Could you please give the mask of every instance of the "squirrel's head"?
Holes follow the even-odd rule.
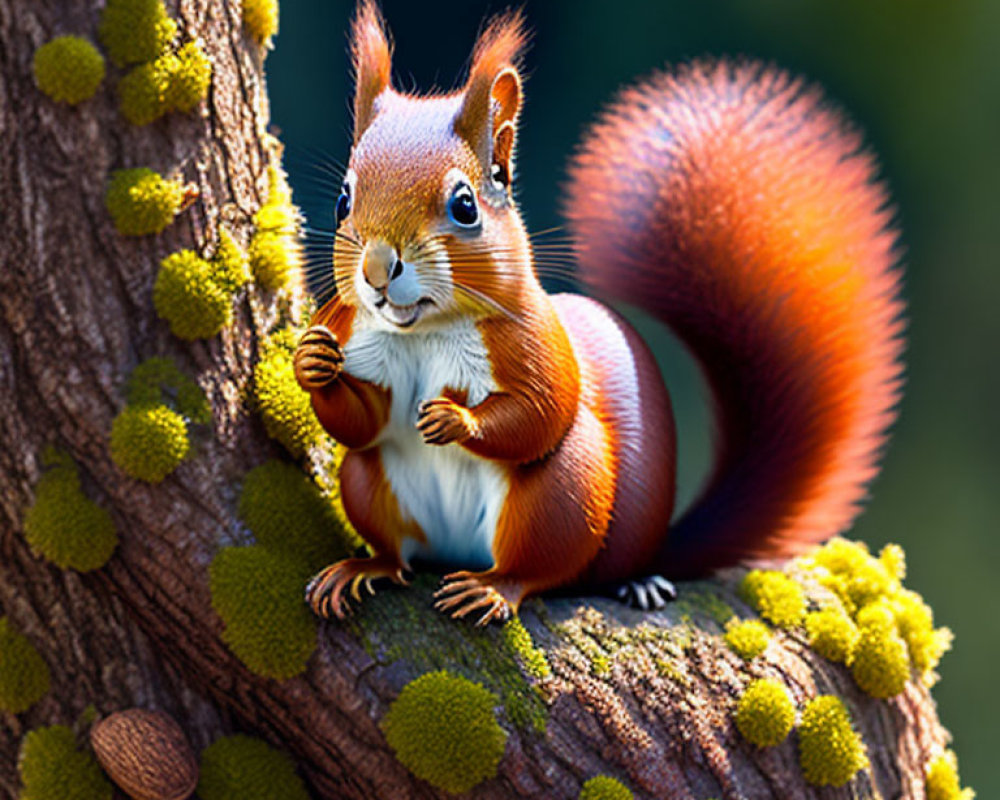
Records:
[[[360,0],[353,26],[351,47],[356,81],[353,144],[346,177],[336,208],[338,228],[334,253],[335,278],[342,300],[373,316],[386,330],[408,331],[461,315],[481,316],[512,311],[518,289],[531,274],[528,242],[511,194],[516,124],[523,99],[517,61],[527,39],[520,13],[509,13],[494,19],[480,36],[474,50],[468,79],[459,91],[422,97],[395,91],[391,83],[391,45],[374,0]]]

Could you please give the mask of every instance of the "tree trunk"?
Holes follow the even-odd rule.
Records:
[[[218,337],[189,344],[174,337],[152,309],[152,287],[160,259],[172,252],[213,242],[222,216],[244,242],[266,189],[268,112],[261,49],[241,31],[239,3],[187,0],[168,6],[186,39],[201,38],[214,64],[211,94],[199,114],[174,114],[141,129],[127,124],[117,109],[116,83],[122,72],[112,67],[96,97],[74,108],[56,104],[36,89],[30,73],[34,49],[58,34],[77,33],[95,40],[98,10],[93,3],[0,0],[0,425],[0,610],[38,647],[52,672],[52,692],[25,714],[0,716],[0,798],[17,796],[16,752],[24,732],[42,724],[71,723],[91,704],[102,714],[133,706],[164,709],[179,721],[197,750],[229,731],[248,731],[291,753],[315,797],[398,798],[444,796],[406,771],[389,748],[378,724],[405,681],[433,667],[450,666],[506,689],[501,719],[509,734],[498,777],[475,789],[474,797],[573,798],[586,778],[603,773],[619,776],[641,797],[923,797],[922,770],[929,753],[946,741],[927,691],[914,683],[894,701],[876,701],[861,695],[845,670],[820,661],[792,634],[749,667],[719,644],[719,626],[696,600],[714,595],[741,609],[727,581],[681,588],[689,603],[646,615],[600,600],[556,599],[529,603],[522,619],[552,667],[552,675],[536,682],[520,673],[492,675],[484,653],[499,648],[499,633],[445,620],[430,609],[430,582],[370,598],[354,623],[322,625],[319,649],[305,676],[282,682],[254,676],[222,643],[208,588],[207,567],[220,546],[251,541],[235,514],[238,484],[248,469],[279,452],[245,402],[259,338],[278,314],[273,296],[252,287],[239,296],[235,323]],[[829,691],[847,697],[873,765],[844,790],[815,790],[803,783],[793,741],[763,752],[744,743],[730,720],[733,701],[752,674],[782,676],[798,700]],[[110,460],[107,435],[123,403],[122,382],[138,361],[153,355],[170,355],[204,387],[213,407],[212,436],[168,479],[156,486],[125,478]],[[121,544],[107,566],[91,574],[63,571],[31,555],[21,530],[40,472],[40,452],[52,443],[68,452],[81,467],[86,493],[113,514]],[[198,184],[200,199],[159,236],[125,237],[116,232],[103,205],[110,170],[144,165]],[[543,731],[515,718],[526,707],[529,719],[548,718]],[[633,636],[640,622],[661,631],[656,637]]]

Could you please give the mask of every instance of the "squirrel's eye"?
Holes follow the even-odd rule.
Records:
[[[451,220],[461,227],[473,227],[479,220],[479,213],[474,193],[471,187],[466,183],[459,183],[448,202],[448,213]]]
[[[342,186],[341,193],[338,198],[335,211],[336,217],[336,221],[338,225],[349,215],[351,208],[351,196],[349,184],[345,182]]]

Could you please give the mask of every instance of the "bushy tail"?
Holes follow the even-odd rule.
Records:
[[[717,409],[717,455],[714,471],[701,497],[671,530],[657,568],[672,577],[687,577],[741,561],[788,556],[849,527],[877,469],[902,386],[902,302],[898,297],[897,238],[874,160],[840,116],[826,107],[818,93],[782,72],[758,65],[717,62],[691,65],[625,90],[591,129],[572,165],[566,212],[578,243],[581,278],[598,292],[644,308],[663,320],[695,355],[710,385]]]

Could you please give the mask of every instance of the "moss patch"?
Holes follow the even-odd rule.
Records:
[[[75,105],[92,97],[97,91],[105,75],[105,65],[103,57],[90,42],[80,37],[71,35],[58,37],[39,47],[33,58],[33,71],[36,84],[41,91],[57,102]]]
[[[18,769],[23,786],[20,800],[111,800],[113,793],[112,785],[104,776],[95,758],[90,752],[77,750],[74,732],[67,726],[56,725],[32,730],[23,739],[18,760]]]
[[[14,628],[7,617],[0,617],[0,710],[15,714],[24,712],[48,693],[50,686],[50,672],[46,663],[38,651],[25,636]]]
[[[105,204],[119,233],[134,236],[160,233],[171,224],[184,203],[185,189],[179,181],[167,180],[149,168],[120,169],[112,172],[105,199]]]
[[[972,789],[962,789],[960,783],[957,759],[953,751],[947,750],[928,764],[926,772],[926,790],[927,800],[973,800],[975,793]]]
[[[497,703],[496,697],[480,685],[460,676],[443,671],[426,674],[409,683],[392,704],[382,723],[387,740],[400,762],[415,775],[437,787],[453,793],[465,792],[495,775],[505,748],[506,734],[496,721],[494,707]]]
[[[187,425],[182,415],[163,405],[145,405],[141,406],[126,406],[113,421],[110,440],[110,450],[113,461],[123,472],[132,477],[150,483],[160,483],[186,458],[190,450]]]
[[[309,800],[309,795],[301,779],[296,773],[294,763],[288,755],[271,747],[262,740],[243,735],[234,735],[216,740],[202,752],[200,760],[200,775],[196,794],[202,800]]]
[[[753,680],[739,700],[735,716],[736,725],[742,735],[749,741],[759,747],[769,747],[778,745],[788,736],[794,724],[795,718],[795,706],[786,686],[775,679]]]
[[[177,34],[177,23],[168,16],[162,0],[107,0],[99,22],[98,35],[116,65],[123,66],[128,64],[152,61],[169,48]]]
[[[438,580],[432,575],[422,574],[415,579],[413,586],[403,592],[388,587],[365,599],[351,623],[363,638],[367,651],[382,664],[404,661],[416,674],[443,669],[481,683],[499,696],[509,721],[521,729],[544,732],[547,720],[547,709],[539,690],[527,680],[521,666],[524,651],[510,642],[501,630],[463,625],[434,610],[432,596]]]
[[[850,716],[842,700],[834,696],[826,695],[811,700],[804,708],[798,732],[799,746],[799,761],[806,781],[817,786],[841,786],[850,781],[857,772],[869,765],[864,744],[859,735],[852,729]]]
[[[631,800],[635,796],[627,787],[615,778],[604,775],[600,775],[587,780],[584,784],[577,800]]]
[[[248,668],[260,675],[281,680],[302,674],[317,644],[317,624],[303,600],[303,588],[310,571],[301,561],[257,546],[222,548],[212,561],[209,574],[213,607],[225,623],[222,639]]]
[[[300,388],[294,376],[293,357],[295,341],[294,331],[281,331],[262,345],[260,359],[255,367],[254,380],[256,403],[269,436],[280,442],[293,456],[302,457],[309,449],[326,440],[326,434],[313,411],[309,394]]]
[[[726,627],[725,640],[728,646],[743,659],[748,661],[762,654],[766,649],[771,639],[771,633],[767,626],[758,620],[738,620],[734,618]]]
[[[271,39],[278,33],[278,0],[242,0],[242,17],[244,26],[248,33],[260,44],[269,44]]]
[[[118,543],[117,533],[109,513],[83,494],[77,467],[67,456],[53,454],[43,460],[45,470],[35,489],[35,498],[24,519],[24,529],[26,540],[34,553],[63,569],[70,568],[82,572],[98,569],[107,563]]]

